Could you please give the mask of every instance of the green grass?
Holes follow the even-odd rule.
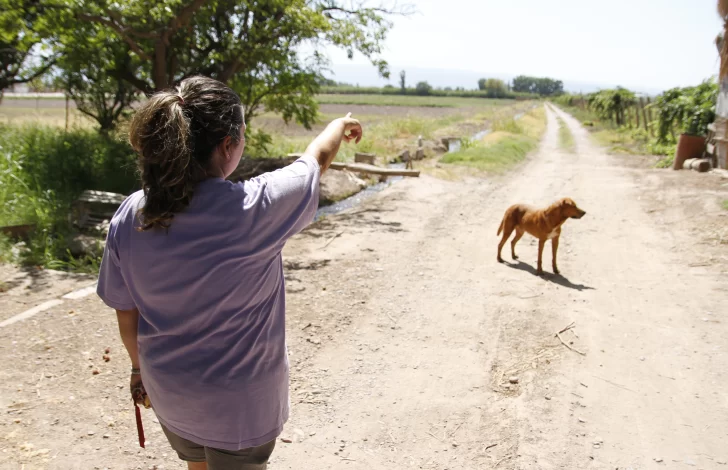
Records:
[[[666,168],[672,166],[672,156],[675,150],[676,143],[657,144],[652,136],[643,128],[637,128],[626,126],[618,127],[611,122],[602,120],[593,112],[576,107],[564,107],[565,110],[576,118],[588,129],[593,140],[598,144],[606,148],[608,152],[615,154],[666,156],[656,164],[658,168]]]
[[[441,162],[468,166],[482,170],[491,172],[500,171],[509,166],[517,163],[523,160],[528,153],[536,148],[538,144],[536,140],[527,136],[519,135],[510,136],[490,145],[476,145],[454,153],[448,154],[441,159]]]
[[[65,98],[53,95],[49,96],[48,94],[40,94],[39,96],[25,95],[19,94],[11,96],[5,95],[2,97],[3,101],[24,100],[64,100]]]
[[[722,203],[722,207],[724,210],[728,210],[728,200],[724,200]]]
[[[527,155],[538,147],[540,137],[544,132],[546,125],[545,114],[542,107],[528,112],[519,120],[505,119],[494,122],[492,127],[493,133],[480,142],[470,142],[460,151],[446,154],[440,161],[443,163],[463,165],[490,172],[499,172],[524,160]]]
[[[355,115],[364,125],[364,137],[358,145],[342,145],[337,156],[338,161],[352,161],[356,152],[374,153],[381,157],[394,158],[405,148],[411,148],[419,135],[428,141],[447,135],[464,135],[461,128],[474,125],[480,128],[488,121],[510,118],[518,111],[532,105],[526,101],[503,100],[496,104],[491,103],[496,100],[481,100],[491,102],[489,106],[475,111],[464,110],[435,117],[421,116],[415,113],[404,116],[382,114],[369,116],[362,114]],[[256,145],[253,139],[248,139],[247,155],[258,157],[276,157],[303,152],[312,139],[312,135],[286,135],[285,131],[281,132],[264,128],[263,130],[271,134],[271,141],[266,150]],[[410,99],[419,97],[395,96],[395,98]],[[325,116],[325,121],[339,116]],[[378,95],[365,95],[374,97]]]
[[[399,95],[367,95],[369,94],[354,95],[322,94],[317,96],[317,101],[321,104],[335,104],[358,105],[414,107],[455,108],[461,108],[480,107],[484,108],[505,106],[514,104],[514,100],[450,97],[419,96]]]
[[[0,126],[0,226],[31,225],[35,227],[20,254],[22,259],[14,259],[11,242],[5,237],[0,241],[0,260],[72,270],[95,269],[98,265],[98,259],[75,259],[68,254],[66,239],[72,234],[72,228],[68,219],[71,204],[83,190],[91,189],[128,194],[136,188],[137,183],[134,154],[128,144],[120,140],[104,137],[91,130],[77,129],[66,132],[55,127],[45,126]]]
[[[560,147],[566,151],[571,153],[575,152],[575,142],[572,134],[570,130],[564,121],[561,117],[557,117],[558,122],[559,126],[559,141]]]

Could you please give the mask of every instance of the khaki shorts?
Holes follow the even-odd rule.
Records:
[[[171,446],[181,460],[191,462],[207,462],[207,470],[265,470],[269,459],[274,449],[276,441],[275,439],[260,446],[234,451],[215,449],[197,444],[178,436],[162,425],[163,430]]]

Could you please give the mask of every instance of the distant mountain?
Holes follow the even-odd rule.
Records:
[[[406,78],[408,86],[414,86],[417,82],[424,81],[435,87],[463,87],[467,89],[477,89],[477,81],[481,78],[495,78],[508,81],[520,74],[487,73],[463,70],[453,70],[407,67],[390,66],[391,76],[388,81],[379,77],[375,68],[371,66],[354,64],[334,64],[328,78],[341,82],[364,87],[369,86],[383,86],[388,84],[399,87],[399,73],[403,68],[406,72]],[[564,79],[560,77],[549,77],[562,80],[566,91],[574,93],[589,93],[600,89],[613,88],[619,84],[597,84]],[[660,94],[663,90],[645,87],[623,86],[637,92],[653,95]]]

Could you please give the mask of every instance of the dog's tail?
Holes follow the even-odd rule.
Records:
[[[505,215],[500,225],[498,230],[497,235],[500,235],[502,232],[504,228],[505,220]]]

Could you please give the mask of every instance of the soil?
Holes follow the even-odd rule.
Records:
[[[563,114],[576,139],[577,153],[560,151],[555,111],[548,110],[548,128],[539,151],[515,171],[497,178],[448,181],[427,176],[400,182],[345,213],[325,218],[292,240],[284,251],[287,283],[292,415],[269,469],[527,469],[726,468],[728,428],[727,374],[728,296],[725,281],[728,270],[728,213],[718,205],[728,197],[728,181],[715,174],[648,169],[649,160],[611,156],[593,145],[575,120]],[[150,412],[143,412],[149,445],[139,449],[127,387],[128,360],[119,341],[114,313],[92,295],[62,303],[23,321],[0,328],[0,410],[0,469],[181,469]],[[504,211],[513,202],[545,206],[563,195],[572,197],[588,214],[564,225],[559,254],[560,275],[535,276],[536,241],[524,237],[517,248],[522,262],[496,263],[497,229]],[[13,301],[30,291],[36,303],[59,296],[56,283],[29,289],[13,284],[0,298],[0,310],[6,318],[21,310]],[[72,288],[84,287],[89,280],[78,280]],[[544,266],[550,266],[550,251],[547,246]],[[110,362],[101,359],[109,347]]]

